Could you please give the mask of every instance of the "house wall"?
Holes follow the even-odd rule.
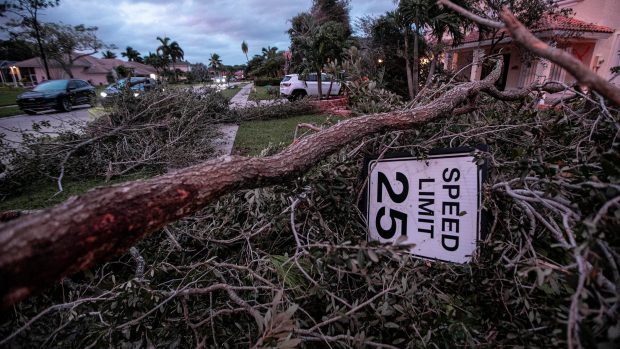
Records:
[[[590,57],[586,64],[604,78],[611,78],[610,68],[616,66],[620,66],[620,0],[566,0],[559,3],[562,6],[573,9],[574,17],[584,21],[606,26],[617,29],[609,38],[597,40],[596,44]],[[620,79],[616,79],[615,83],[620,85]]]
[[[456,59],[456,72],[460,71],[459,76],[469,79],[471,75],[471,64],[473,61],[473,50],[468,50],[466,51],[458,51]],[[468,68],[463,69],[466,65]]]
[[[77,79],[81,79],[87,81],[93,85],[95,86],[100,85],[106,85],[108,84],[106,76],[106,74],[95,74],[87,73],[81,68],[79,69],[72,69],[73,76]]]
[[[90,82],[93,86],[102,85],[108,85],[106,74],[89,74],[84,72],[84,68],[78,67],[71,69],[74,78],[84,80]],[[50,68],[50,75],[52,79],[68,79],[71,77],[61,68]],[[39,83],[47,79],[44,68],[34,68],[35,73],[38,84]]]

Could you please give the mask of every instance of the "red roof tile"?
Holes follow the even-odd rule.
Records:
[[[598,32],[605,33],[612,33],[616,30],[610,27],[609,27],[586,22],[578,19],[559,15],[545,15],[532,30],[534,32],[538,32],[551,30],[570,31]]]
[[[559,31],[582,32],[614,33],[615,29],[605,26],[590,23],[577,19],[559,15],[545,15],[531,30],[532,32]],[[479,32],[475,30],[465,36],[463,43],[469,43],[479,41]],[[509,37],[510,36],[503,28],[494,36],[497,38],[504,34],[504,36]],[[486,40],[491,39],[491,34],[486,34],[483,39]]]

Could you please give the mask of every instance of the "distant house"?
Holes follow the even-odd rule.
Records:
[[[607,79],[613,78],[610,68],[620,65],[620,0],[558,0],[559,7],[568,7],[573,9],[574,17],[554,16],[546,15],[530,30],[539,38],[573,55],[601,76]],[[487,36],[480,37],[479,32],[475,30],[467,34],[463,43],[447,52],[444,57],[444,64],[446,69],[456,72],[472,81],[484,78],[490,69],[480,62],[483,56],[491,54],[502,54],[505,65],[499,83],[499,88],[512,89],[528,86],[535,82],[556,81],[571,84],[576,80],[563,69],[549,61],[538,58],[528,58],[512,40],[508,33],[500,31],[494,38]],[[493,40],[498,42],[491,53],[490,50]],[[614,81],[620,85],[620,77]]]
[[[236,79],[241,80],[245,78],[245,72],[243,70],[239,70],[234,72],[234,75]]]
[[[151,66],[135,62],[127,62],[117,59],[102,59],[89,56],[86,56],[76,59],[73,64],[68,68],[71,72],[74,78],[88,81],[94,85],[103,85],[108,83],[108,75],[116,76],[115,68],[119,66],[123,66],[131,70],[134,76],[142,76],[147,77],[156,74],[156,70]],[[38,57],[35,57],[27,60],[15,63],[15,66],[19,67],[22,79],[24,76],[35,85],[47,79],[42,59]],[[48,59],[48,65],[52,79],[65,79],[70,77],[66,70],[56,60]]]
[[[172,69],[174,65],[174,69],[177,70],[187,73],[187,72],[191,72],[191,63],[187,61],[181,61],[174,63],[175,64],[170,63],[170,68]]]

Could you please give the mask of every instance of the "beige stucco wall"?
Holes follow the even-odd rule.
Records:
[[[76,79],[81,79],[86,81],[90,81],[94,85],[107,85],[108,83],[106,78],[106,74],[89,74],[85,73],[83,68],[73,68],[72,71],[73,77]],[[61,68],[50,68],[50,74],[52,79],[68,79],[69,75]],[[35,72],[36,78],[39,83],[47,79],[44,68],[34,68]]]
[[[590,59],[587,64],[600,75],[606,78],[611,77],[610,68],[616,66],[620,66],[620,0],[568,0],[560,3],[560,4],[573,10],[575,18],[585,21],[614,28],[616,31],[609,37],[605,39],[601,39],[597,41]],[[620,81],[615,82],[620,84]]]

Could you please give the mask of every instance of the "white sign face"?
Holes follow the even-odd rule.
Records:
[[[469,153],[432,156],[426,159],[398,158],[377,160],[369,162],[368,217],[369,239],[386,243],[414,244],[410,252],[419,257],[457,263],[468,263],[472,258],[477,246],[480,228],[480,195],[482,176],[481,169],[476,164],[476,159]]]

